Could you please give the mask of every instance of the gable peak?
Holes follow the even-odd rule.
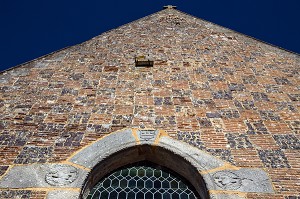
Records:
[[[177,6],[169,5],[165,5],[167,6],[163,6],[163,9],[177,9]]]

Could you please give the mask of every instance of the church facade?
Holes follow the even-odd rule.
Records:
[[[170,6],[163,10],[102,34],[83,43],[50,54],[0,73],[0,198],[88,198],[95,185],[114,171],[139,162],[145,162],[157,165],[156,168],[166,168],[184,179],[189,185],[194,193],[194,198],[273,199],[300,199],[300,83],[299,78],[300,56],[181,12]],[[146,198],[157,198],[154,194]],[[176,198],[171,193],[167,197]]]

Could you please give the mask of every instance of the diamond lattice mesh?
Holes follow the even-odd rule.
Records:
[[[180,178],[163,170],[147,166],[133,166],[135,167],[126,168],[116,171],[107,177],[101,180],[91,191],[87,199],[193,199],[197,198],[193,191],[192,191],[188,185],[183,182]]]

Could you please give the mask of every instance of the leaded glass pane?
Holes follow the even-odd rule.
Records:
[[[189,199],[194,199],[198,198],[192,190],[181,178],[163,170],[149,166],[132,166],[134,167],[120,169],[98,182],[88,195],[88,199],[154,199],[180,199],[184,198]]]

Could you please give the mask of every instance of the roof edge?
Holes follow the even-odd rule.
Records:
[[[33,59],[1,71],[0,70],[0,75],[4,73],[30,63],[54,54],[59,52],[76,46],[81,45],[100,36],[101,36],[124,26],[140,21],[146,18],[148,18],[160,12],[167,12],[171,10],[188,16],[205,22],[229,31],[245,37],[249,39],[251,39],[260,43],[276,49],[279,50],[283,51],[292,55],[297,56],[300,58],[300,54],[276,45],[267,42],[248,35],[237,31],[217,24],[193,15],[187,13],[183,11],[176,9],[163,9],[143,17],[135,20],[116,27],[116,28],[111,29],[103,32],[96,36],[92,37],[89,39],[85,41],[71,46],[67,46],[49,53]]]
[[[15,66],[13,66],[2,71],[0,71],[0,75],[11,70],[18,68],[30,63],[49,56],[64,50],[81,45],[85,44],[85,43],[98,37],[108,33],[122,27],[139,21],[152,16],[160,12],[167,12],[165,11],[169,9],[162,9],[164,10],[160,10],[151,14],[135,20],[124,24],[108,30],[103,32],[98,35],[94,36],[87,40],[76,44],[71,46],[67,46],[49,53],[46,54],[33,59],[19,64]]]
[[[35,61],[39,59],[41,59],[54,54],[67,49],[82,44],[80,43],[78,44],[76,44],[72,46],[67,46],[62,48],[46,54],[33,59],[22,63],[15,66],[13,66],[2,71],[0,71],[0,75],[4,73],[19,67],[23,67],[22,66],[30,63]]]
[[[198,19],[211,24],[230,31],[239,35],[244,36],[250,39],[252,39],[261,43],[265,45],[267,45],[271,47],[276,48],[278,49],[286,52],[300,57],[300,54],[298,53],[273,44],[267,42],[256,38],[240,32],[223,26],[207,20],[201,18],[182,11],[177,9],[172,9],[183,14],[187,15],[196,19]]]

